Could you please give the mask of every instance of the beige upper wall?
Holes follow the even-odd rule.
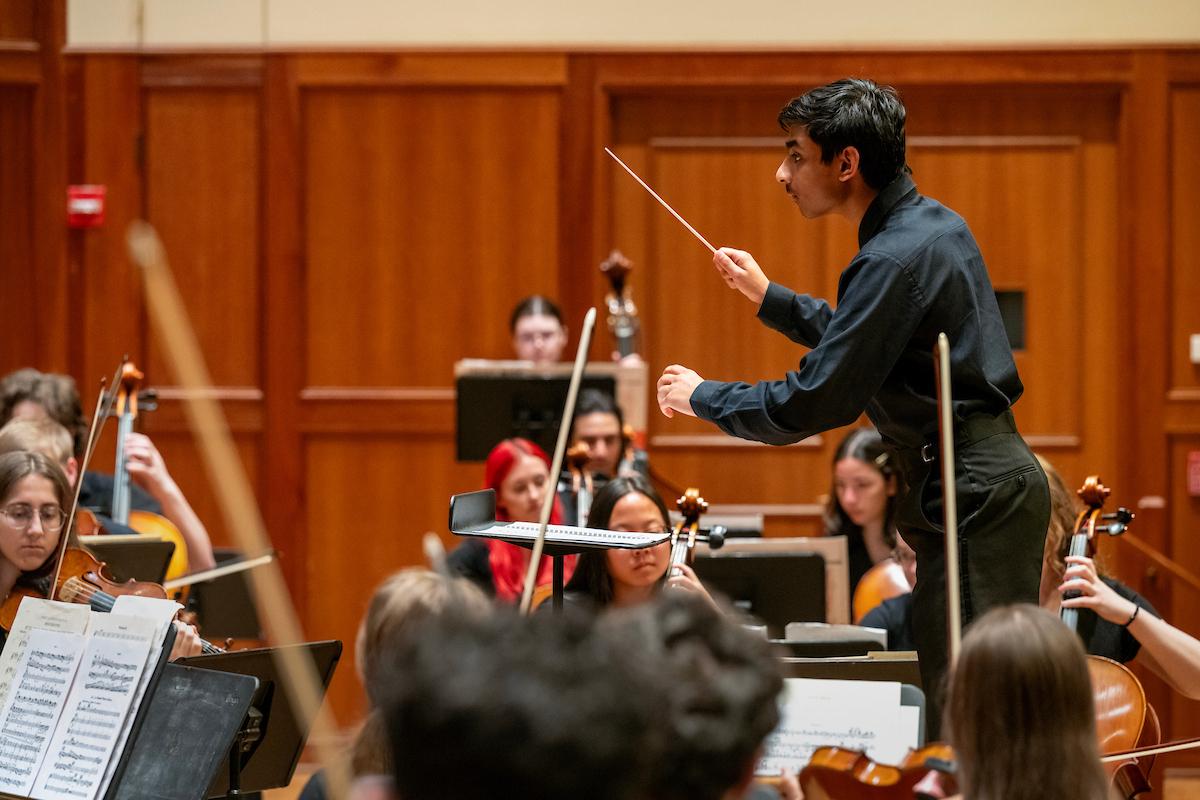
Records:
[[[1200,42],[1200,0],[857,0],[851,3],[792,0],[608,0],[604,3],[580,3],[558,0],[132,0],[68,0],[68,44],[79,47],[299,46],[497,46],[698,47],[893,46],[1186,43]]]

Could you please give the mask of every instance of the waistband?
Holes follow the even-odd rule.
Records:
[[[984,415],[975,415],[955,424],[954,443],[956,448],[964,448],[995,435],[1009,433],[1018,433],[1011,409],[1007,409],[995,417]],[[929,463],[937,460],[940,450],[938,440],[936,436],[920,447],[904,448],[895,448],[894,452],[901,460],[911,463]]]

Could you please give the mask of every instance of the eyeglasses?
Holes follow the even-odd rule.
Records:
[[[31,505],[24,503],[15,503],[0,510],[0,514],[6,518],[10,526],[21,531],[26,530],[32,523],[35,510]],[[53,532],[60,530],[65,520],[65,514],[59,506],[53,505],[44,505],[36,511],[44,531]]]

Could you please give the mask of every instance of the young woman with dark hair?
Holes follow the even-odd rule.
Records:
[[[652,598],[664,585],[700,594],[712,601],[690,566],[678,565],[682,575],[667,577],[670,555],[670,543],[665,542],[656,546],[639,549],[588,550],[580,556],[574,575],[565,588],[566,595],[573,600],[592,604],[598,608],[636,605]],[[589,527],[630,532],[656,532],[669,530],[669,514],[661,498],[645,478],[630,475],[610,481],[597,491],[589,515]]]
[[[848,544],[851,593],[865,573],[875,564],[890,558],[896,545],[895,516],[898,478],[889,454],[878,432],[872,428],[859,428],[850,432],[839,445],[833,458],[833,479],[825,510],[825,528],[827,535],[846,535]]]

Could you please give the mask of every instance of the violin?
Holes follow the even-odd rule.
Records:
[[[178,528],[168,519],[153,512],[131,509],[131,481],[127,466],[125,447],[126,438],[133,431],[142,398],[139,387],[145,375],[127,360],[121,366],[116,394],[114,399],[115,409],[113,413],[118,419],[118,426],[112,500],[112,517],[115,522],[133,529],[139,533],[156,537],[173,543],[175,547],[167,568],[166,576],[168,580],[177,578],[188,573],[188,559],[186,542]]]
[[[667,574],[668,578],[683,574],[677,567],[682,564],[690,565],[694,559],[695,544],[699,541],[707,542],[709,548],[715,550],[723,546],[725,529],[719,525],[706,532],[699,529],[699,518],[708,509],[708,503],[701,497],[697,488],[688,488],[675,504],[683,517],[681,521],[674,526],[671,535],[671,552]]]
[[[112,596],[121,595],[134,595],[166,599],[167,594],[163,587],[154,583],[129,580],[122,583],[115,580],[105,574],[105,564],[98,561],[83,548],[67,547],[62,552],[53,587],[48,594],[48,599],[71,601],[62,596],[63,585],[70,579],[89,585]],[[11,629],[21,602],[26,597],[44,598],[42,593],[32,586],[15,586],[0,608],[0,627],[7,631]]]
[[[858,624],[865,615],[885,601],[909,593],[911,590],[904,572],[904,568],[894,558],[890,557],[873,565],[863,576],[855,588],[852,603],[852,617],[854,624]]]
[[[807,766],[800,772],[798,779],[806,800],[843,800],[850,797],[868,800],[912,800],[916,797],[948,797],[958,793],[954,752],[950,746],[942,743],[933,743],[909,752],[899,765],[881,765],[858,751],[835,747],[821,747],[814,751]],[[936,794],[926,787],[931,783],[939,787]]]
[[[1141,742],[1148,717],[1157,720],[1138,678],[1124,665],[1100,656],[1088,655],[1088,664],[1093,688],[1097,728],[1101,754],[1106,755],[1133,749]],[[1077,493],[1086,507],[1077,516],[1069,547],[1069,555],[1095,557],[1097,534],[1120,535],[1134,518],[1134,514],[1123,507],[1108,515],[1101,512],[1111,490],[1096,476],[1089,476]],[[1143,771],[1136,758],[1105,762],[1105,769],[1122,797],[1130,798],[1150,789],[1147,777],[1152,760]],[[1078,631],[1079,612],[1074,608],[1061,608],[1059,617],[1072,631]],[[1066,592],[1063,599],[1079,596],[1077,592]],[[1153,737],[1157,743],[1157,730]]]
[[[60,599],[66,602],[86,604],[96,611],[109,614],[114,608],[117,594],[130,594],[130,592],[109,592],[102,587],[101,582],[109,583],[102,578],[100,583],[92,580],[86,575],[82,577],[69,577],[64,581],[60,591]],[[201,653],[208,655],[227,652],[206,640],[200,639]],[[166,599],[166,590],[156,584],[146,584],[162,592],[162,599]],[[150,593],[133,592],[142,596],[158,596]]]
[[[610,331],[614,338],[618,354],[622,358],[636,353],[640,326],[637,315],[637,311],[630,295],[626,279],[634,264],[618,250],[613,250],[605,261],[600,264],[600,270],[610,282],[611,290],[605,297],[605,302],[608,312],[607,323]]]

